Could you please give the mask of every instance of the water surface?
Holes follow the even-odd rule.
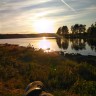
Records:
[[[72,53],[76,54],[78,53],[84,55],[92,55],[96,56],[96,42],[95,40],[91,40],[77,39],[62,39],[50,38],[42,37],[40,38],[27,38],[11,39],[0,39],[0,44],[6,44],[4,43],[13,44],[18,44],[20,46],[24,46],[26,47],[30,45],[31,46],[35,46],[33,47],[39,49],[41,48],[45,50],[47,49],[51,51],[61,51],[65,53]]]

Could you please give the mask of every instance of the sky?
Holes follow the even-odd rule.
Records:
[[[49,32],[56,33],[56,32],[59,27],[67,25],[69,29],[72,25],[77,24],[84,24],[88,27],[93,23],[95,23],[96,19],[96,0],[0,0],[0,34],[23,34],[36,33]]]

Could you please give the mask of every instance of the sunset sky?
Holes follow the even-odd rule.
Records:
[[[76,23],[81,24],[86,24],[88,28],[88,26],[89,26],[96,21],[96,0],[0,0],[0,34],[7,33],[13,34],[18,33],[41,33],[47,31],[45,32],[50,32],[55,33],[60,26],[67,25],[70,29],[70,26],[76,24]]]

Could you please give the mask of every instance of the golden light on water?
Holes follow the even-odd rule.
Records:
[[[41,41],[40,39],[38,46],[40,46],[38,47],[43,49],[46,50],[50,49],[51,45],[50,42],[45,38],[47,37],[43,37]]]
[[[34,30],[39,33],[53,33],[54,28],[54,24],[52,20],[42,19],[38,20],[34,23]]]

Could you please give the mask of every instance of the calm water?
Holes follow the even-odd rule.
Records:
[[[9,44],[18,44],[18,45],[27,47],[29,44],[34,46],[36,48],[41,48],[45,50],[48,48],[50,48],[50,51],[64,51],[66,53],[78,53],[84,55],[92,55],[96,56],[96,42],[95,40],[91,40],[75,39],[57,39],[41,37],[42,38],[28,38],[12,39],[0,39],[0,44],[8,43]]]

